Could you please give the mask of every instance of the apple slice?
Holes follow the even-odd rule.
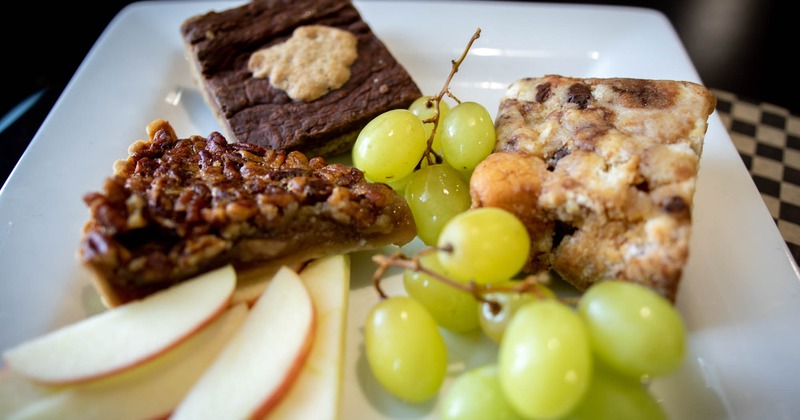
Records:
[[[5,367],[0,370],[0,419],[9,419],[9,415],[29,403],[47,397],[55,392],[60,388],[35,383],[11,370]]]
[[[18,373],[35,381],[50,384],[67,384],[83,382],[114,374],[142,363],[169,349],[196,332],[227,308],[236,283],[236,273],[232,266],[225,266],[151,295],[141,300],[117,307],[23,343],[6,351],[3,356],[8,367]]]
[[[247,305],[240,304],[230,308],[198,332],[168,351],[149,361],[126,371],[98,380],[59,388],[55,394],[41,396],[11,414],[8,419],[23,418],[28,419],[65,418],[79,418],[83,420],[98,419],[145,419],[166,418],[178,404],[204,371],[216,358],[245,320],[248,313]]]
[[[315,312],[309,292],[297,273],[287,267],[282,267],[271,280],[264,292],[254,304],[246,321],[215,361],[204,373],[173,413],[171,419],[261,418],[284,396],[302,368],[311,347],[315,326]]]
[[[267,419],[313,419],[318,420],[335,419],[339,417],[342,384],[344,348],[344,339],[350,280],[350,263],[349,254],[327,257],[313,261],[300,272],[300,276],[310,293],[317,313],[317,326],[311,351],[300,373],[288,393],[268,415]]]
[[[292,264],[282,264],[282,265],[268,264],[237,271],[237,285],[231,299],[231,304],[246,303],[251,307],[263,293],[271,279],[283,265],[287,266],[297,272],[303,267],[303,263],[294,263]]]

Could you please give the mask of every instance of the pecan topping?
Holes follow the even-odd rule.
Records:
[[[411,240],[417,234],[406,202],[386,184],[370,184],[358,169],[340,164],[329,164],[321,157],[309,158],[299,151],[269,150],[253,144],[229,143],[218,133],[179,139],[166,121],[151,123],[151,141],[135,143],[128,159],[115,164],[115,173],[105,181],[102,191],[85,194],[84,200],[92,215],[86,226],[80,249],[82,260],[109,282],[138,292],[164,287],[220,265],[231,263],[238,267],[255,263],[254,256],[280,258],[326,245],[336,253],[344,250]]]

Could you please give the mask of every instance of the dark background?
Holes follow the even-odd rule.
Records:
[[[553,1],[549,3],[603,4],[644,7],[657,10],[665,14],[677,31],[704,84],[711,88],[728,91],[753,102],[767,102],[789,109],[794,115],[800,115],[800,91],[794,66],[798,49],[797,20],[789,10],[789,2],[774,0],[682,0],[647,1]],[[3,52],[2,73],[3,86],[0,98],[0,118],[31,95],[40,94],[38,101],[22,116],[0,133],[0,186],[6,178],[61,92],[111,19],[130,2],[109,0],[102,0],[90,6],[86,3],[62,2],[47,5],[30,1],[17,3],[15,12],[7,11],[0,19],[0,37]]]

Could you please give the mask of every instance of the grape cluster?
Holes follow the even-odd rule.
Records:
[[[477,165],[493,151],[497,139],[492,117],[486,108],[477,102],[462,102],[449,90],[449,83],[468,53],[472,44],[480,35],[479,28],[472,37],[461,57],[453,62],[450,74],[439,94],[419,97],[406,109],[397,109],[386,112],[371,120],[359,133],[352,150],[352,162],[369,181],[386,183],[405,196],[417,225],[418,237],[427,245],[435,245],[444,225],[454,216],[468,209],[471,204],[468,184],[470,175]],[[451,107],[444,97],[453,98],[457,103]]]
[[[520,267],[527,257],[508,252],[499,259],[490,250],[512,250],[528,241],[524,228],[513,215],[497,208],[476,208],[460,213],[446,224],[437,246],[423,251],[416,257],[404,261],[403,283],[408,296],[387,296],[371,309],[366,320],[365,352],[370,367],[378,381],[397,397],[410,402],[426,402],[440,393],[447,371],[447,351],[442,332],[465,333],[479,331],[498,344],[496,362],[460,373],[441,396],[440,413],[442,419],[469,419],[488,418],[532,419],[549,418],[586,419],[666,418],[663,409],[649,392],[646,383],[653,379],[675,372],[683,363],[686,334],[682,319],[672,303],[648,287],[632,282],[610,279],[597,282],[576,299],[560,298],[537,276],[519,279],[510,267]],[[472,256],[481,251],[485,258],[454,259],[455,249]],[[496,274],[483,277],[464,277],[463,272]],[[448,236],[455,229],[459,235]]]
[[[369,181],[387,183],[406,197],[417,225],[419,238],[427,245],[435,244],[444,224],[453,216],[469,208],[471,203],[468,184],[469,175],[478,163],[491,153],[496,141],[495,131],[492,118],[486,108],[475,102],[461,102],[451,108],[442,98],[423,96],[410,105],[409,109],[395,109],[384,113],[372,120],[362,129],[353,147],[352,158],[354,165],[362,171]]]
[[[493,120],[482,104],[459,101],[452,107],[444,101],[445,95],[454,98],[447,85],[468,51],[454,65],[443,90],[437,95],[421,97],[407,108],[390,111],[378,116],[361,131],[352,150],[352,161],[370,181],[387,183],[406,197],[418,228],[418,236],[428,247],[415,256],[375,256],[380,268],[374,277],[381,300],[369,311],[365,323],[365,355],[374,377],[393,395],[412,404],[428,401],[440,394],[448,369],[448,350],[441,332],[464,333],[480,331],[498,345],[496,362],[462,372],[440,397],[440,416],[444,419],[531,419],[548,418],[590,419],[665,418],[663,410],[644,385],[649,379],[675,372],[683,362],[686,332],[679,314],[671,303],[646,286],[607,278],[596,283],[576,299],[561,299],[547,285],[547,273],[519,278],[530,255],[530,235],[521,221],[512,212],[492,207],[472,208],[468,185],[470,173],[493,149],[496,141]],[[403,267],[403,284],[407,295],[386,296],[380,288],[380,276],[391,265]]]

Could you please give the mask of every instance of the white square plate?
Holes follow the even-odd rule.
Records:
[[[204,135],[220,129],[191,78],[178,30],[180,23],[195,14],[237,6],[243,2],[164,1],[132,3],[113,20],[82,64],[28,147],[0,194],[0,350],[102,310],[87,271],[78,264],[75,255],[81,229],[89,216],[81,195],[100,188],[114,161],[126,157],[129,143],[146,137],[145,125],[158,117],[170,121],[179,136]],[[690,349],[682,371],[654,383],[652,389],[674,419],[752,418],[787,419],[800,415],[797,387],[800,376],[800,283],[797,270],[778,231],[716,113],[710,117],[695,200],[692,244],[677,303],[690,331]],[[450,61],[459,57],[472,33],[480,26],[482,33],[450,87],[458,97],[483,103],[493,114],[507,85],[518,78],[552,73],[582,77],[631,77],[701,81],[667,18],[654,10],[619,7],[478,1],[396,2],[360,1],[355,3],[369,24],[427,93],[439,92],[450,69]],[[369,253],[354,253],[341,418],[435,418],[436,401],[418,406],[403,405],[384,392],[371,377],[363,355],[361,326],[368,307],[378,299],[369,281],[374,268]],[[448,335],[453,373],[493,360],[495,346],[479,338]],[[389,292],[400,292],[397,282],[389,283]]]

